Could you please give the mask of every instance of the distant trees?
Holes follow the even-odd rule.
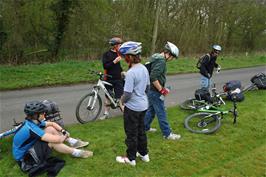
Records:
[[[36,1],[22,0],[0,0],[0,63],[16,64],[27,63],[56,62],[62,58],[79,59],[98,59],[108,47],[107,40],[113,36],[117,36],[121,37],[125,40],[133,40],[143,42],[143,55],[148,56],[152,52],[161,50],[166,40],[176,43],[183,55],[205,52],[211,44],[218,43],[222,45],[226,52],[261,51],[266,49],[266,0],[178,0],[90,0],[86,1],[82,0],[40,0]]]

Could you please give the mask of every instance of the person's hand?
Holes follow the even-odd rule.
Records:
[[[162,88],[160,91],[161,94],[165,96],[168,94],[169,94],[170,90],[167,88]]]
[[[123,57],[119,56],[114,60],[113,61],[114,65],[115,64],[119,62],[122,58]]]
[[[121,76],[124,80],[126,76],[126,72],[124,71],[121,72]]]
[[[222,66],[218,65],[216,73],[219,73],[221,71],[221,67]]]
[[[61,132],[64,136],[69,137],[70,137],[70,133],[67,131],[63,129],[62,128]]]
[[[119,106],[122,112],[124,112],[124,106],[121,100],[119,102]]]

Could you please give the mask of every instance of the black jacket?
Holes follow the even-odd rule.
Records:
[[[206,55],[203,59],[200,69],[200,74],[201,74],[206,77],[209,78],[211,78],[213,73],[214,68],[217,68],[218,66],[218,64],[216,62],[217,58],[216,56],[212,56],[210,53],[209,57],[206,53]]]
[[[113,77],[111,78],[107,78],[107,80],[121,80],[121,76],[122,68],[120,62],[119,62],[115,64],[114,65],[113,60],[115,60],[118,56],[119,55],[115,52],[110,50],[103,54],[103,55],[102,59],[103,67],[106,72],[106,74],[110,75]]]

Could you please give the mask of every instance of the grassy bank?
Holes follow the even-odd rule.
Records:
[[[78,137],[91,142],[87,149],[94,151],[94,157],[90,159],[77,159],[64,155],[54,154],[66,160],[66,165],[58,176],[80,177],[87,176],[95,177],[108,176],[122,177],[145,176],[187,176],[198,177],[215,176],[238,177],[247,176],[258,177],[265,176],[266,170],[265,161],[266,163],[266,145],[265,138],[266,134],[265,130],[266,122],[266,91],[258,90],[260,91],[252,91],[246,94],[245,101],[238,104],[239,117],[237,124],[233,125],[232,115],[226,115],[222,122],[222,126],[215,134],[209,135],[194,134],[184,129],[183,124],[184,118],[193,112],[181,111],[178,106],[167,109],[170,124],[173,131],[182,135],[181,141],[168,141],[163,139],[160,131],[153,133],[148,133],[148,145],[151,162],[145,163],[137,159],[137,166],[133,167],[115,163],[115,156],[125,154],[125,148],[124,140],[125,136],[123,128],[123,121],[121,117],[114,118],[103,121],[98,121],[84,125],[79,124],[73,125],[67,127],[73,137]],[[6,176],[14,177],[19,176],[24,176],[12,158],[11,151],[11,144],[12,138],[1,140],[2,157],[0,161],[0,174]],[[152,126],[159,129],[156,118]],[[232,102],[227,102],[228,109],[232,106]]]
[[[88,74],[88,69],[102,71],[102,65],[100,60],[95,61],[64,61],[59,63],[51,64],[32,65],[14,66],[0,66],[0,90],[17,89],[34,87],[43,86],[47,86],[69,84],[79,83],[84,82],[89,82],[95,80],[94,76]],[[266,56],[260,55],[251,55],[249,56],[240,56],[234,57],[230,56],[218,58],[218,62],[222,67],[222,69],[228,69],[248,67],[254,66],[265,65],[266,63]],[[167,63],[168,67],[168,74],[186,73],[193,72],[199,72],[195,66],[198,59],[194,58],[180,58],[180,59]],[[126,65],[124,61],[122,61],[123,66],[126,70]]]

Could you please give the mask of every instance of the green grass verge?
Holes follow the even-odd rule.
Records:
[[[124,143],[125,134],[124,133],[122,116],[102,121],[98,121],[84,125],[76,124],[67,127],[73,137],[78,137],[91,142],[87,149],[94,151],[94,156],[90,159],[76,159],[66,155],[54,154],[66,160],[66,164],[58,176],[78,177],[89,176],[93,177],[106,176],[124,177],[143,176],[165,176],[173,176],[212,177],[216,176],[237,177],[247,176],[258,177],[265,176],[266,172],[266,143],[265,139],[266,135],[265,131],[266,119],[266,91],[259,90],[246,93],[245,101],[238,104],[239,117],[237,124],[233,125],[232,115],[226,115],[222,122],[221,128],[215,133],[210,135],[194,134],[186,130],[183,126],[183,122],[185,117],[193,112],[182,111],[176,106],[168,109],[168,118],[173,132],[179,133],[183,136],[180,141],[171,141],[163,139],[160,131],[153,133],[148,133],[148,145],[151,162],[145,163],[138,159],[136,167],[119,164],[115,162],[116,155],[124,155],[126,147]],[[19,169],[12,157],[11,152],[11,138],[1,140],[1,147],[0,174],[12,177],[23,176],[23,174]],[[152,126],[159,129],[156,118]],[[230,108],[233,104],[228,101],[226,107]]]
[[[84,82],[91,82],[96,80],[95,75],[88,75],[88,69],[102,71],[102,65],[100,60],[96,60],[92,61],[63,61],[58,63],[52,64],[31,65],[13,66],[8,66],[4,65],[0,66],[0,90],[16,89],[55,85],[74,84]],[[248,56],[240,56],[234,57],[230,56],[218,58],[218,62],[222,67],[222,69],[229,69],[246,67],[257,66],[266,64],[266,56],[260,55],[252,55]],[[198,59],[186,58],[181,58],[167,63],[168,67],[168,74],[186,73],[195,72],[199,72],[195,66]],[[123,66],[126,70],[126,65],[124,61],[122,61]]]

